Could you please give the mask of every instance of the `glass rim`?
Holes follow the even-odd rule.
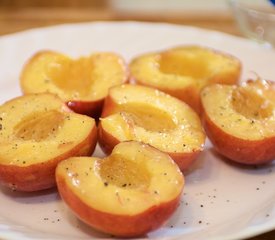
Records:
[[[259,10],[249,6],[247,6],[238,0],[229,0],[229,4],[230,4],[232,8],[241,10],[250,14],[254,16],[254,17],[258,17],[267,19],[275,21],[275,13],[272,13]],[[274,8],[275,10],[275,7]]]

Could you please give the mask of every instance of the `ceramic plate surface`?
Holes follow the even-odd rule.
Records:
[[[130,22],[103,22],[86,24],[66,25],[32,30],[0,37],[0,90],[1,88],[0,103],[21,94],[19,86],[19,76],[23,65],[29,57],[39,50],[44,49],[50,49],[65,53],[73,57],[77,57],[97,51],[114,51],[120,53],[128,61],[133,57],[146,52],[162,50],[171,47],[186,44],[197,44],[214,48],[235,55],[243,62],[243,72],[242,79],[252,76],[254,72],[266,79],[275,79],[275,51],[265,48],[247,40],[216,32],[194,28],[164,24],[154,24]],[[194,166],[186,175],[186,184],[180,206],[170,220],[161,228],[148,234],[147,238],[176,239],[209,239],[238,239],[255,235],[275,228],[275,162],[262,167],[248,167],[232,164],[220,157],[212,148],[211,144],[207,142],[205,151],[201,155]],[[93,230],[78,220],[64,204],[55,189],[29,194],[13,192],[1,187],[0,192],[0,239],[81,239],[110,238],[110,235],[104,235]],[[98,156],[103,155],[98,147],[93,155]]]

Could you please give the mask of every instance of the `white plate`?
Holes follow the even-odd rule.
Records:
[[[232,54],[238,57],[243,63],[243,79],[255,72],[264,78],[269,79],[275,78],[275,69],[274,65],[275,55],[274,50],[266,49],[247,40],[216,32],[188,27],[175,26],[166,24],[155,24],[128,22],[122,23],[94,23],[88,24],[66,25],[33,30],[6,36],[0,38],[0,87],[1,91],[0,98],[1,103],[20,94],[18,79],[22,65],[32,54],[41,49],[50,49],[60,51],[75,57],[88,54],[95,51],[114,51],[120,53],[129,61],[133,56],[146,52],[158,50],[183,44],[198,44],[215,48]],[[199,158],[194,167],[186,176],[186,185],[180,206],[172,218],[160,229],[148,234],[148,238],[183,239],[238,239],[255,235],[275,228],[275,163],[257,168],[232,164],[223,159],[212,150],[211,143],[206,143],[206,149]],[[15,192],[0,188],[0,238],[15,239],[47,238],[52,239],[72,239],[109,238],[110,236],[95,232],[76,218],[60,199],[55,189],[37,193],[27,194]],[[102,154],[98,148],[94,155],[98,156]]]

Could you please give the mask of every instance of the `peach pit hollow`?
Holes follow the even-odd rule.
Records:
[[[35,112],[28,115],[23,118],[18,124],[14,126],[13,131],[14,135],[17,139],[26,140],[33,140],[38,142],[43,141],[49,138],[55,134],[56,134],[60,127],[63,125],[64,121],[64,115],[60,112],[56,110],[48,110],[50,111],[40,112]]]
[[[136,125],[145,129],[148,131],[156,132],[160,132],[172,130],[176,128],[176,124],[171,114],[170,114],[166,111],[160,108],[153,106],[149,104],[139,103],[129,103],[121,106],[121,112],[122,110],[124,116],[132,121]]]
[[[271,105],[267,99],[265,99],[263,95],[252,89],[251,89],[244,87],[239,87],[233,90],[231,101],[234,109],[234,110],[240,114],[250,119],[260,120],[271,117],[272,115],[273,109]]]
[[[125,157],[119,154],[115,154],[103,159],[100,162],[100,166],[99,173],[105,185],[111,184],[121,188],[134,189],[147,189],[150,184],[151,176],[146,166],[140,162],[136,162],[132,160],[125,159]]]

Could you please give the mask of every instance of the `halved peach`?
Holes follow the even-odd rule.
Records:
[[[238,59],[225,53],[204,47],[196,46],[182,46],[155,53],[141,55],[132,60],[130,64],[130,71],[137,84],[145,85],[156,88],[182,100],[187,103],[199,113],[201,112],[200,93],[201,89],[207,85],[215,83],[234,84],[238,81],[241,70],[241,64]]]
[[[104,104],[102,115],[99,125],[99,143],[104,152],[108,154],[111,152],[115,145],[121,142],[129,140],[135,140],[147,143],[169,154],[176,162],[181,170],[186,170],[196,158],[203,148],[205,137],[198,115],[185,103],[167,94],[151,88],[137,85],[125,84],[111,88]]]
[[[80,157],[70,158],[60,163],[56,170],[56,179],[59,193],[63,199],[77,216],[95,229],[118,236],[125,237],[129,237],[140,236],[161,226],[172,214],[177,209],[184,184],[184,178],[178,167],[168,155],[148,145],[133,141],[118,144],[113,150],[110,156],[102,159],[96,158]]]
[[[128,71],[123,59],[119,56],[113,53],[102,52],[93,54],[87,57],[82,57],[78,59],[74,60],[60,53],[49,51],[40,51],[33,56],[25,65],[22,71],[20,80],[23,93],[35,93],[48,92],[56,94],[64,101],[66,102],[71,109],[78,113],[84,114],[95,117],[101,116],[100,114],[104,99],[108,92],[109,87],[126,82],[128,79]]]
[[[275,160],[275,83],[268,82],[263,80],[249,81],[240,86],[213,85],[205,88],[201,94],[204,115],[203,113],[205,129],[207,134],[217,151],[228,158],[237,162],[248,164],[260,164]]]
[[[95,122],[92,118],[74,113],[57,97],[51,94],[33,94],[27,95],[13,99],[0,106],[0,182],[14,190],[27,191],[33,191],[45,189],[55,186],[55,168],[60,161],[72,156],[90,155],[94,150],[97,139],[97,132]]]

